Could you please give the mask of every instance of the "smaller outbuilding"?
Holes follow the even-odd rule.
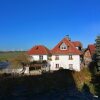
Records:
[[[91,61],[92,62],[93,61],[95,57],[95,53],[96,47],[94,44],[89,44],[87,48],[84,52],[83,56],[84,62],[85,65],[89,65]]]
[[[50,50],[46,47],[42,45],[39,45],[35,46],[28,51],[28,53],[31,57],[31,61],[42,61],[46,60],[47,61],[50,55],[51,55]]]

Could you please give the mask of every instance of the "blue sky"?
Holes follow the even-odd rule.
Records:
[[[40,44],[47,46],[49,48],[53,48],[65,35],[69,34],[72,40],[78,40],[82,42],[84,47],[87,47],[87,45],[95,42],[96,35],[97,36],[100,32],[100,0],[0,0],[0,46],[0,50],[19,50],[17,49],[27,50],[31,48],[31,47],[35,45]]]

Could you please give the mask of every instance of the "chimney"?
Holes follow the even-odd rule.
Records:
[[[71,39],[68,34],[67,36],[66,34],[65,38],[67,38],[70,42],[71,40]]]

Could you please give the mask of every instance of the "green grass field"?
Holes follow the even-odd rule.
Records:
[[[23,53],[25,53],[25,51],[10,51],[8,52],[0,52],[0,61],[3,61],[8,60],[9,62],[9,60],[14,58]]]

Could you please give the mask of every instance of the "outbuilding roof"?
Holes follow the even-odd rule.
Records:
[[[50,54],[50,50],[46,47],[42,45],[39,45],[35,46],[28,51],[28,54],[31,55],[46,55]]]

